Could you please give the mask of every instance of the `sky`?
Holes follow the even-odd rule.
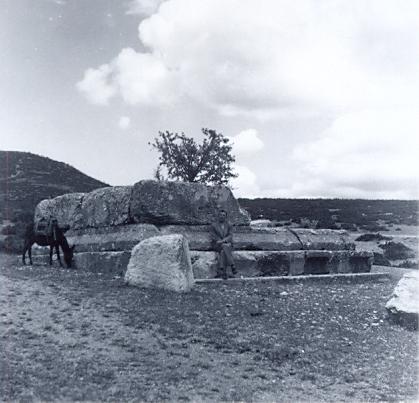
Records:
[[[158,153],[149,146],[160,130],[182,132],[201,141],[203,127],[214,129],[231,139],[236,160],[234,170],[240,175],[231,184],[236,197],[320,197],[406,199],[419,198],[418,174],[419,122],[419,2],[414,0],[55,0],[0,0],[0,149],[32,152],[68,163],[87,174],[112,185],[130,185],[142,179],[151,178],[158,163]]]

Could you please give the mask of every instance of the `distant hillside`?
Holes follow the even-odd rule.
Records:
[[[88,192],[108,185],[84,174],[70,165],[27,152],[0,151],[0,223],[6,224],[10,221],[16,224],[14,229],[10,227],[1,229],[3,237],[15,232],[21,233],[22,224],[32,219],[35,206],[43,199],[54,197],[67,193],[76,192]]]
[[[412,200],[382,200],[342,199],[264,199],[239,199],[239,204],[248,211],[253,219],[265,218],[285,224],[293,223],[308,223],[310,227],[327,228],[362,229],[372,231],[383,229],[388,225],[404,224],[409,225],[418,225],[418,201]]]
[[[37,203],[43,199],[57,196],[65,193],[76,192],[88,192],[98,188],[108,186],[108,185],[84,174],[70,165],[30,153],[22,152],[4,151],[0,151],[0,201],[3,208],[0,209],[0,218],[13,220],[22,213],[32,213]]]

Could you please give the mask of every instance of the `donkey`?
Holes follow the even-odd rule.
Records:
[[[74,245],[70,247],[64,234],[70,227],[61,228],[55,223],[52,236],[36,233],[34,228],[34,224],[29,225],[26,230],[24,238],[24,246],[22,256],[22,262],[25,266],[26,262],[25,256],[27,251],[31,266],[32,264],[32,246],[35,242],[40,246],[50,246],[49,262],[52,266],[52,261],[53,249],[55,248],[58,261],[61,267],[63,267],[60,256],[59,247],[62,249],[64,256],[64,260],[68,268],[71,268],[73,259]]]

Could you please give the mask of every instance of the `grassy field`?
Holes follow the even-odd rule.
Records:
[[[352,283],[346,280],[327,283],[281,284],[263,283],[199,285],[188,295],[126,287],[121,279],[96,274],[39,266],[31,268],[19,266],[16,257],[2,255],[0,267],[0,395],[3,400],[163,400],[343,401],[366,400],[404,400],[417,398],[417,334],[391,324],[387,320],[384,307],[397,281],[396,277],[373,282]]]

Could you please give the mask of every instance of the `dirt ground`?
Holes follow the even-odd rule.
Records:
[[[184,400],[307,401],[416,400],[418,396],[417,366],[418,362],[417,333],[406,330],[388,322],[384,307],[397,281],[397,276],[387,279],[354,283],[347,280],[292,284],[262,283],[198,285],[191,293],[183,294],[126,287],[121,278],[44,266],[22,267],[15,256],[2,256],[0,261],[0,395],[2,400],[54,400],[79,401]]]

